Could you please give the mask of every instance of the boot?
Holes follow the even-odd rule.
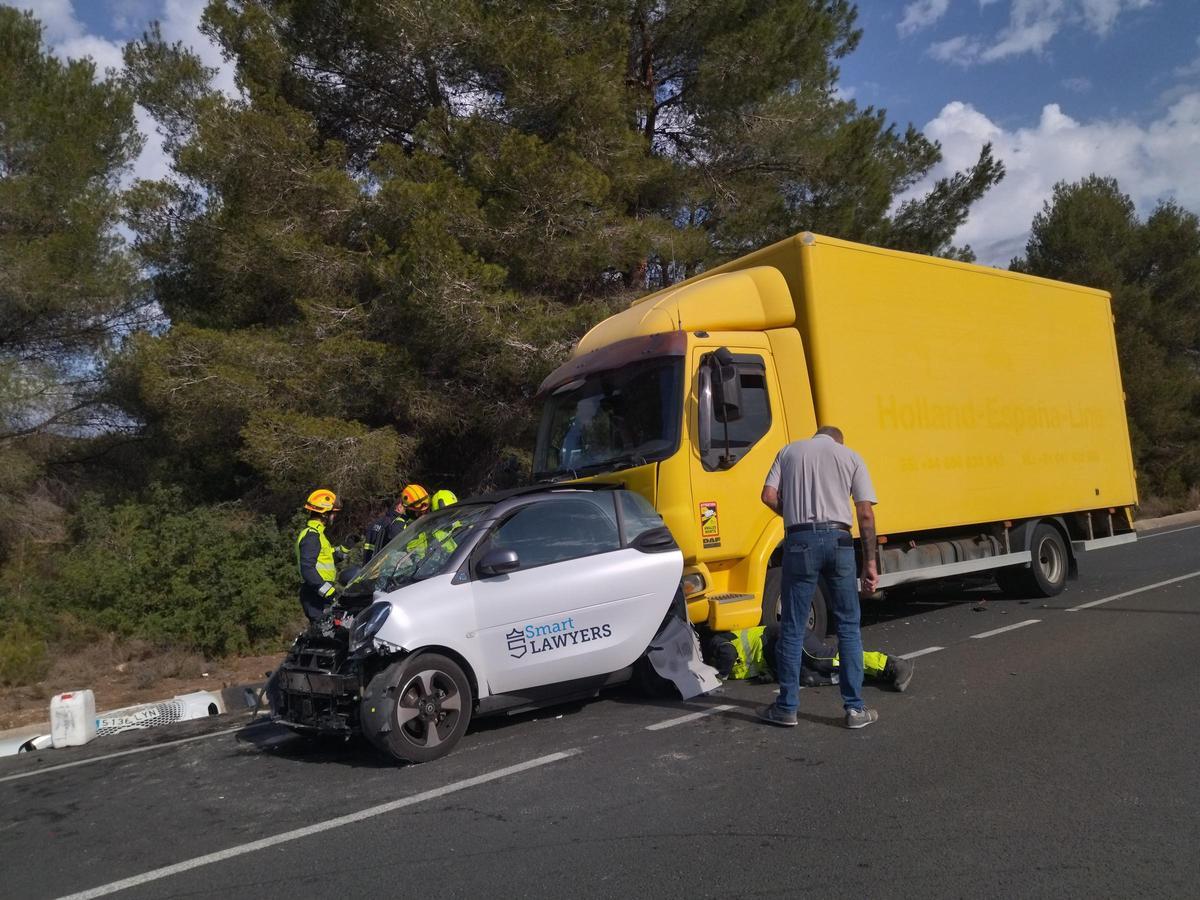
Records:
[[[897,692],[904,692],[911,681],[915,666],[911,661],[889,656],[883,672],[884,679],[889,682]]]

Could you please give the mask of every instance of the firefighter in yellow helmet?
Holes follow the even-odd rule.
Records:
[[[342,548],[334,548],[325,534],[325,529],[336,517],[342,506],[334,491],[322,488],[314,491],[307,498],[304,507],[311,515],[296,539],[295,548],[298,568],[302,582],[299,597],[302,608],[310,621],[317,621],[324,617],[326,608],[333,598],[336,588],[337,564],[342,555]]]
[[[369,525],[366,531],[363,547],[363,565],[410,524],[430,510],[430,494],[421,484],[412,483],[406,485],[392,507]]]

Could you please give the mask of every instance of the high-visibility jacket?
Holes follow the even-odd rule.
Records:
[[[738,680],[762,677],[771,678],[773,676],[764,656],[764,646],[763,637],[766,626],[757,626],[735,633],[733,642],[738,658],[731,671],[730,678]]]
[[[328,600],[334,593],[337,574],[334,549],[325,535],[325,524],[322,520],[314,518],[309,520],[297,537],[295,547],[298,568],[303,584],[301,590],[302,595],[314,593],[323,600]]]

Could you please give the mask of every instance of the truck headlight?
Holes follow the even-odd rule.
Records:
[[[387,620],[391,611],[391,604],[386,601],[378,601],[371,605],[355,623],[351,633],[350,642],[350,649],[352,653],[367,645],[374,637]]]
[[[683,576],[682,581],[682,585],[685,597],[693,597],[702,593],[706,588],[706,583],[703,574],[699,572],[691,572]]]

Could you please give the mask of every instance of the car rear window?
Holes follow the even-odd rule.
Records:
[[[646,531],[664,526],[664,521],[647,500],[639,494],[624,490],[617,492],[623,518],[624,542],[630,544]]]

